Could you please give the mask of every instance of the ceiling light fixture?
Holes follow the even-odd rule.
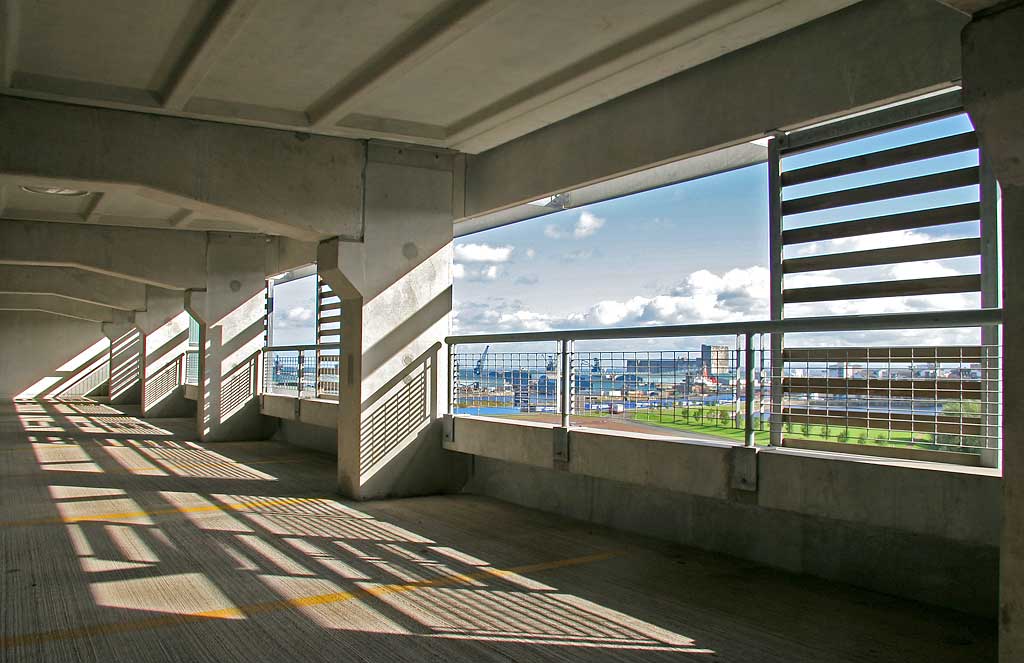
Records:
[[[56,186],[30,186],[22,185],[20,188],[24,191],[35,194],[74,197],[87,195],[89,192],[84,190],[74,189]]]

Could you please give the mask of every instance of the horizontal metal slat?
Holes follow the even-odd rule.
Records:
[[[979,362],[986,348],[979,346],[902,346],[898,347],[818,347],[808,348],[788,347],[783,350],[783,360],[792,362],[857,361],[915,360],[927,361],[936,360]]]
[[[976,166],[961,169],[832,192],[782,201],[782,215],[788,215],[840,207],[950,189],[979,183],[979,170]]]
[[[829,162],[792,170],[781,174],[781,183],[783,187],[806,183],[915,161],[967,151],[978,147],[977,138],[973,130],[964,133]]]
[[[784,156],[799,153],[890,131],[897,128],[918,124],[963,112],[961,91],[957,89],[877,110],[857,114],[850,117],[791,132],[782,137],[780,149]]]
[[[962,421],[958,416],[899,413],[890,413],[882,411],[854,411],[831,409],[784,407],[783,412],[783,420],[799,424],[886,429],[927,433],[940,433],[979,436],[983,434],[983,429],[978,418],[966,418]]]
[[[860,396],[873,396],[891,398],[913,398],[925,400],[936,400],[943,399],[958,400],[962,399],[977,400],[981,398],[982,390],[980,381],[937,379],[910,380],[906,379],[893,380],[881,379],[843,378],[809,378],[783,377],[782,382],[782,390],[786,393],[813,393]]]
[[[797,273],[920,261],[980,255],[981,243],[979,238],[967,238],[914,245],[902,246],[788,259],[783,261],[783,273]]]
[[[916,279],[798,288],[783,290],[783,303],[804,303],[834,301],[846,299],[864,299],[885,297],[974,292],[981,291],[981,275],[966,275],[934,278]]]
[[[782,234],[783,245],[790,245],[818,241],[823,241],[903,230],[907,230],[972,221],[980,219],[980,203],[968,203],[967,204],[948,206],[917,211],[786,230]]]

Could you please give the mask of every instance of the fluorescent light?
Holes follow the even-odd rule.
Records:
[[[35,194],[74,197],[87,195],[89,192],[84,190],[74,189],[55,186],[32,186],[22,185],[20,188],[24,191]]]

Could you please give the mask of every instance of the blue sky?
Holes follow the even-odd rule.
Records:
[[[459,333],[540,330],[553,328],[695,323],[768,318],[767,169],[763,164],[558,213],[455,240],[455,328]],[[958,116],[785,158],[785,170],[970,130],[968,118]],[[787,276],[787,287],[978,273],[977,257]],[[786,229],[977,200],[977,186],[785,218]],[[977,296],[956,294],[787,306],[786,317],[977,307]],[[787,198],[926,174],[978,164],[976,150],[789,188]],[[978,222],[787,247],[786,257],[857,250],[978,235]],[[974,331],[876,335],[874,340],[901,344],[972,341]],[[853,334],[849,340],[872,340]]]
[[[560,328],[715,322],[768,318],[767,168],[763,164],[570,210],[457,239],[454,243],[454,332],[539,331]],[[971,130],[967,117],[958,116],[785,158],[784,170]],[[978,273],[978,259],[968,258],[787,276],[787,287]],[[956,294],[787,306],[786,317],[963,308],[978,306],[978,296]],[[786,229],[977,200],[977,186],[785,218]],[[276,287],[274,317],[275,345],[313,343],[314,278]],[[858,250],[977,235],[978,222],[787,247],[786,257]],[[788,188],[787,198],[976,165],[977,152],[964,153]],[[848,335],[848,341],[905,344],[976,342],[974,331]],[[656,344],[667,349],[694,346],[694,341],[660,342]],[[650,342],[629,346],[650,347]]]

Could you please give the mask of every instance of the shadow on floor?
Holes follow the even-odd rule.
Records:
[[[333,496],[334,458],[272,442],[199,444],[192,419],[139,419],[124,408],[82,399],[58,401],[22,401],[0,406],[0,546],[4,552],[1,597],[0,638],[4,661],[73,660],[221,661],[338,660],[548,660],[903,661],[982,661],[995,657],[994,625],[974,618],[876,594],[776,572],[720,556],[662,544],[474,496],[458,495],[353,504]]]

